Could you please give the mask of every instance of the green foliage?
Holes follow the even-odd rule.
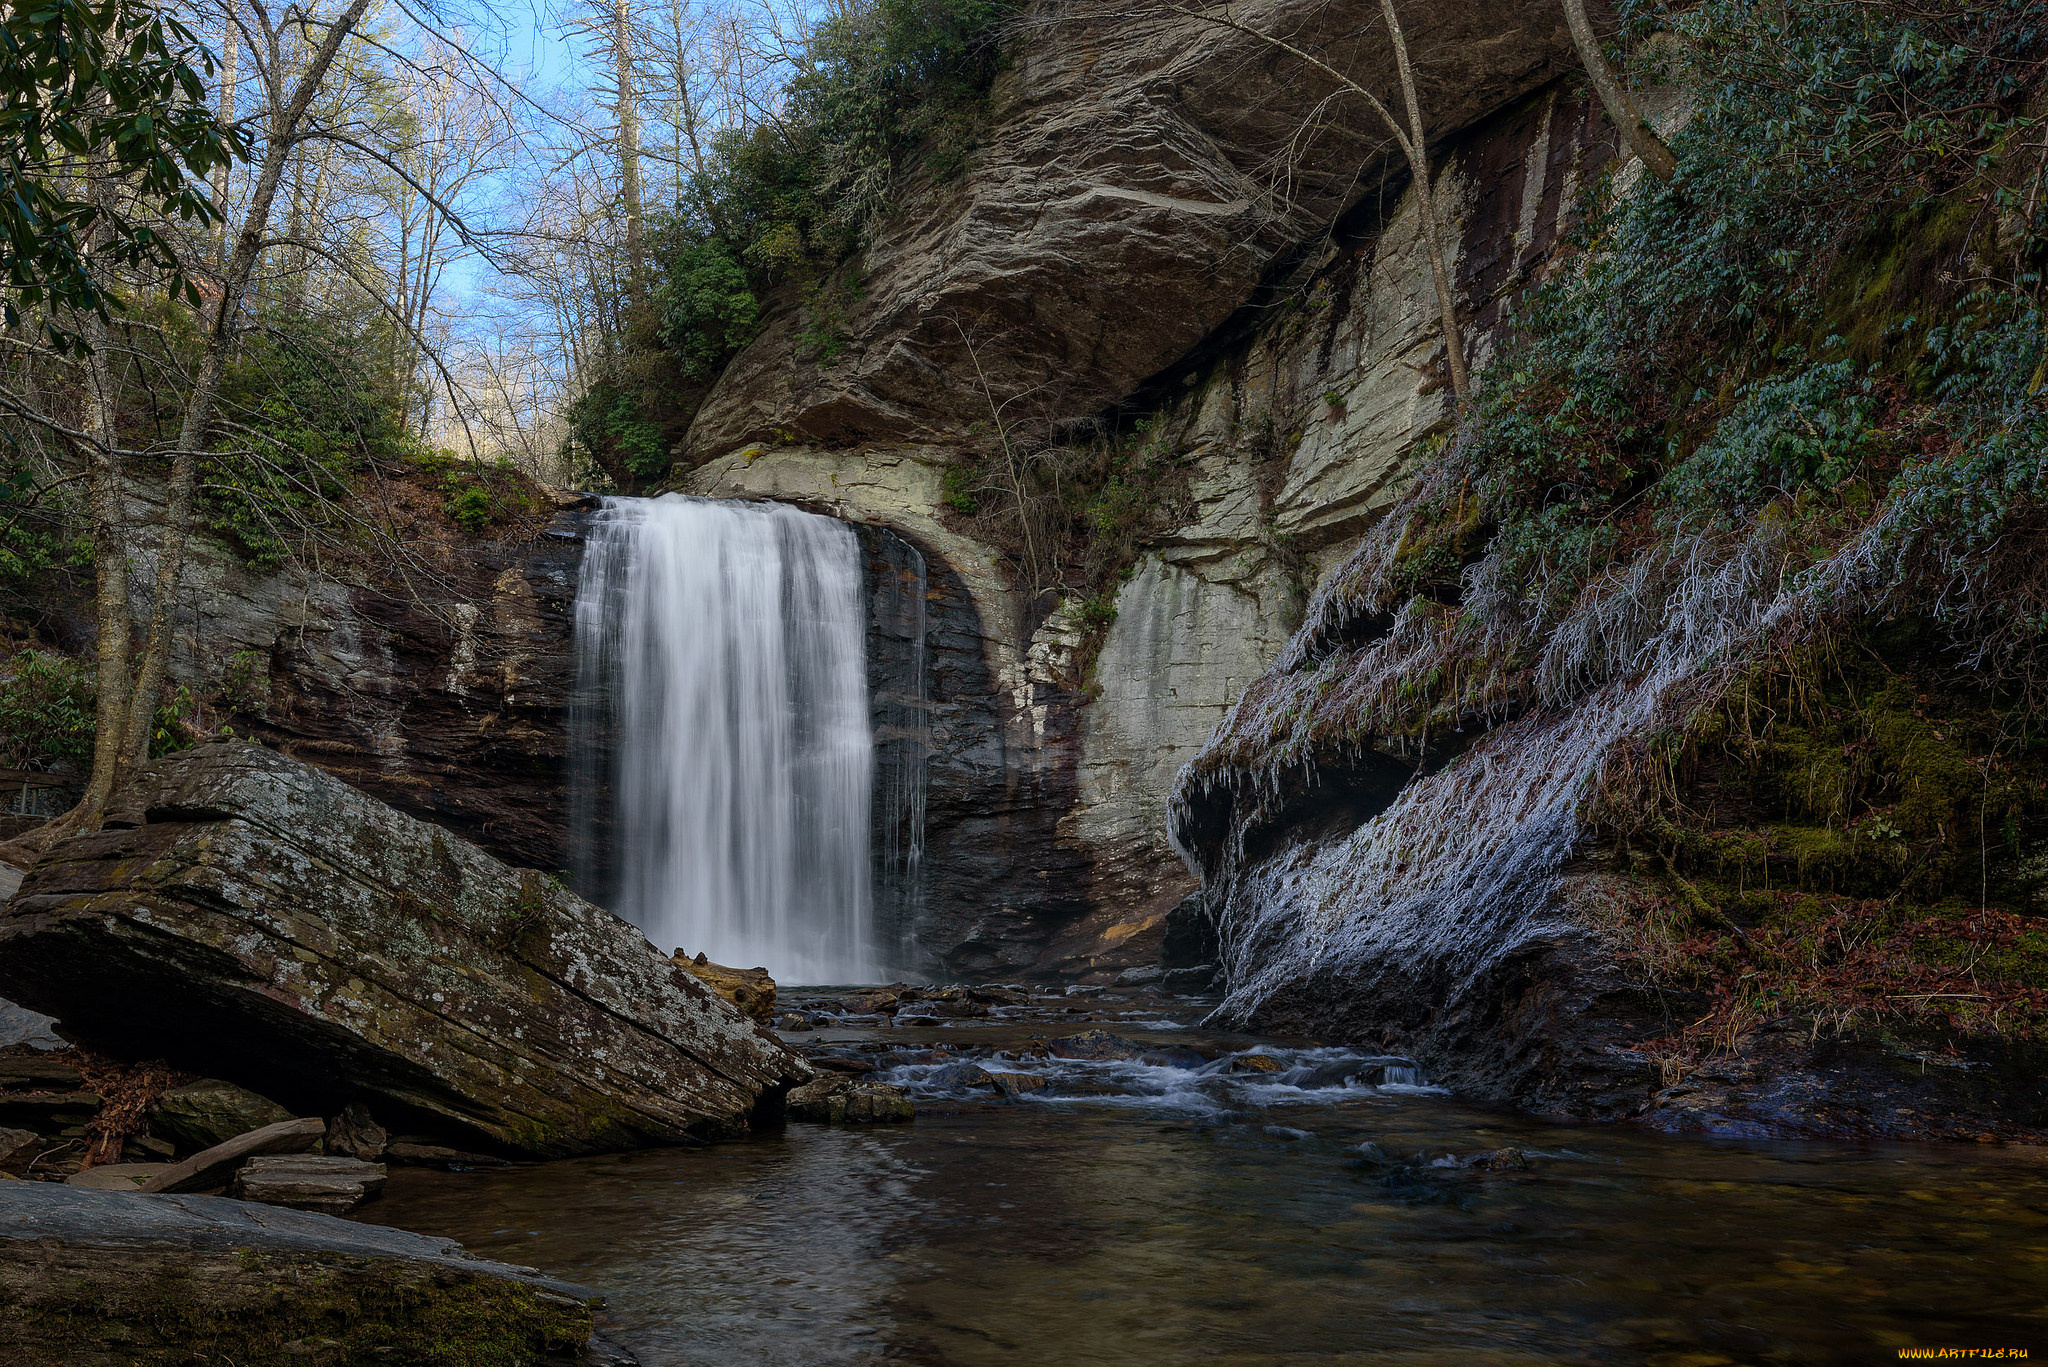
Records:
[[[440,511],[461,530],[475,536],[502,522],[537,512],[540,505],[529,482],[510,462],[502,459],[489,463],[461,458],[446,449],[414,457],[414,466],[428,478],[442,497]]]
[[[724,240],[708,238],[678,241],[667,251],[654,301],[662,342],[673,352],[683,373],[694,379],[708,379],[756,334],[760,308],[747,275]]]
[[[492,504],[489,488],[484,484],[464,480],[460,475],[450,474],[444,481],[444,488],[451,494],[443,506],[443,511],[463,530],[473,533],[482,532],[492,521]]]
[[[42,769],[59,760],[78,761],[90,758],[95,730],[95,685],[89,669],[83,662],[32,649],[20,651],[4,664],[5,677],[0,679],[0,767]]]
[[[1853,361],[1818,363],[1744,385],[1730,409],[1706,441],[1665,479],[1664,498],[1675,509],[1705,509],[1752,514],[1767,500],[1807,488],[1831,491],[1858,470],[1874,445],[1876,401]]]
[[[962,464],[950,464],[943,470],[941,482],[943,502],[957,513],[971,517],[982,511],[979,485],[972,470]]]
[[[119,306],[86,260],[168,271],[170,293],[198,306],[198,289],[184,277],[174,246],[148,220],[158,216],[204,227],[220,220],[204,185],[212,169],[248,154],[249,134],[220,125],[209,106],[201,73],[211,76],[214,61],[196,36],[164,8],[132,0],[37,0],[9,5],[0,21],[0,239],[6,243],[6,282],[0,312],[9,327],[20,325],[23,304],[108,315]],[[79,163],[92,162],[137,203],[124,209],[110,196],[77,197]],[[73,340],[61,323],[46,318],[46,327],[60,346]]]
[[[76,499],[66,499],[61,492],[50,492],[27,465],[0,466],[0,588],[12,589],[29,586],[48,572],[90,563],[89,544],[68,535],[68,505]]]
[[[331,520],[335,506],[349,495],[355,474],[368,466],[406,461],[417,451],[413,438],[398,425],[393,406],[357,359],[367,351],[362,338],[300,317],[289,327],[272,327],[252,334],[228,366],[222,382],[221,407],[236,425],[199,463],[206,526],[230,540],[253,566],[268,569],[281,564],[297,534]]]
[[[1857,524],[1881,519],[1901,558],[1932,528],[1980,547],[2035,495],[2044,453],[2039,288],[2048,206],[2016,189],[2039,172],[2039,124],[2026,113],[2043,32],[2038,11],[2017,1],[1929,10],[1893,0],[1846,6],[1808,0],[1764,8],[1734,0],[1679,7],[1643,1],[1624,7],[1638,30],[1671,27],[1685,35],[1673,75],[1699,93],[1696,114],[1675,142],[1681,169],[1669,187],[1642,180],[1618,202],[1597,186],[1582,208],[1576,264],[1522,303],[1516,336],[1487,375],[1472,427],[1452,458],[1494,528],[1495,583],[1518,585],[1533,621],[1553,620],[1612,561],[1681,522],[1741,526],[1770,504],[1831,509],[1836,536],[1810,542],[1819,557]]]
[[[642,479],[654,479],[666,472],[670,460],[668,439],[661,424],[642,414],[645,392],[602,382],[586,390],[566,411],[574,442],[587,451],[605,471],[622,471]]]

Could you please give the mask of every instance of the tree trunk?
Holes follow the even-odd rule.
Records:
[[[1590,23],[1583,0],[1562,0],[1574,42],[1589,78],[1610,122],[1615,126],[1627,150],[1634,154],[1659,181],[1669,183],[1678,168],[1675,156],[1640,112],[1616,79]]]
[[[93,313],[84,320],[85,334],[93,353],[87,360],[87,395],[85,431],[97,443],[90,452],[89,499],[95,567],[95,618],[97,633],[97,696],[95,744],[90,778],[70,829],[97,827],[106,808],[118,770],[130,688],[132,617],[129,599],[128,544],[125,491],[115,420],[115,405],[106,322]]]
[[[629,275],[637,276],[640,265],[640,247],[643,209],[638,156],[639,130],[633,76],[632,20],[630,0],[612,0],[612,50],[616,91],[617,147],[622,197],[626,216],[626,245]]]
[[[235,331],[234,323],[261,251],[285,168],[297,142],[301,124],[347,36],[369,6],[369,0],[354,0],[334,21],[284,106],[272,110],[265,155],[233,253],[224,272],[222,295],[207,335],[174,455],[158,547],[155,590],[141,665],[130,700],[115,786],[147,755],[152,724],[167,672],[174,627],[176,594],[184,563],[195,492],[197,458],[211,426],[226,359]]]
[[[1409,121],[1409,153],[1441,317],[1441,324],[1454,396],[1460,411],[1469,403],[1469,380],[1453,288],[1448,269],[1448,227],[1439,213],[1427,153],[1424,123],[1404,33],[1393,0],[1382,0],[1382,7],[1392,41]]]
[[[220,124],[230,125],[235,121],[237,76],[240,36],[235,16],[235,0],[224,0],[218,116]],[[226,213],[230,162],[224,158],[213,171],[211,185],[215,205],[222,213],[214,248],[217,260],[224,267],[229,231]]]

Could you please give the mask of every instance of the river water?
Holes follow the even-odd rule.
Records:
[[[788,1037],[808,1049],[863,1059],[920,1098],[915,1124],[872,1128],[800,1125],[735,1143],[456,1174],[402,1168],[364,1218],[457,1238],[478,1254],[546,1269],[604,1293],[609,1334],[651,1367],[679,1364],[1574,1364],[1869,1363],[1898,1360],[1900,1347],[2028,1347],[2048,1355],[2048,1156],[2026,1149],[1717,1140],[1548,1122],[1461,1104],[1380,1060],[1200,1030],[1201,1003],[1146,994],[1091,996],[1084,1012],[1044,1000],[968,1020],[844,1025]],[[1108,1060],[1046,1058],[1033,1044],[1095,1025],[1156,1054]],[[1007,1099],[952,1059],[1015,1075]]]

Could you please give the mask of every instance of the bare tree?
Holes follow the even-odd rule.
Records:
[[[1380,0],[1402,85],[1408,121],[1406,127],[1368,87],[1298,46],[1225,15],[1207,14],[1176,4],[1169,9],[1198,21],[1231,29],[1291,55],[1318,70],[1364,100],[1402,152],[1410,167],[1426,249],[1429,256],[1454,399],[1461,410],[1470,402],[1469,379],[1455,297],[1448,265],[1450,233],[1436,196],[1427,145],[1426,131],[1405,37],[1393,0]]]
[[[1669,183],[1676,174],[1677,162],[1674,154],[1638,109],[1611,69],[1591,24],[1583,0],[1562,0],[1573,40],[1590,81],[1607,114],[1626,146],[1659,181]]]

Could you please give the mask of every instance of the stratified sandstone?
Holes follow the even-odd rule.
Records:
[[[50,850],[0,917],[0,991],[60,1018],[67,1032],[108,1051],[154,1056],[249,1086],[304,1113],[332,1115],[350,1101],[364,1101],[381,1120],[498,1151],[545,1157],[730,1135],[742,1131],[759,1101],[809,1077],[802,1061],[650,945],[637,930],[536,873],[511,869],[464,842],[387,807],[323,773],[251,744],[207,745],[166,758],[142,778],[130,813],[144,824],[73,838]]]
[[[1085,418],[1125,398],[1220,330],[1301,243],[1314,238],[1397,158],[1372,114],[1319,71],[1254,36],[1210,21],[1221,16],[1307,49],[1390,100],[1398,86],[1392,51],[1373,0],[1252,0],[1206,16],[1163,4],[1041,6],[1020,22],[992,98],[991,130],[958,180],[913,190],[859,260],[861,287],[839,320],[846,347],[829,366],[799,360],[811,305],[793,295],[771,307],[764,333],[729,366],[698,413],[688,440],[693,458],[720,456],[748,440],[917,441],[959,439],[1003,402],[1008,423]],[[1551,0],[1444,0],[1411,9],[1406,27],[1433,136],[1459,129],[1558,75],[1571,48],[1561,9]]]

